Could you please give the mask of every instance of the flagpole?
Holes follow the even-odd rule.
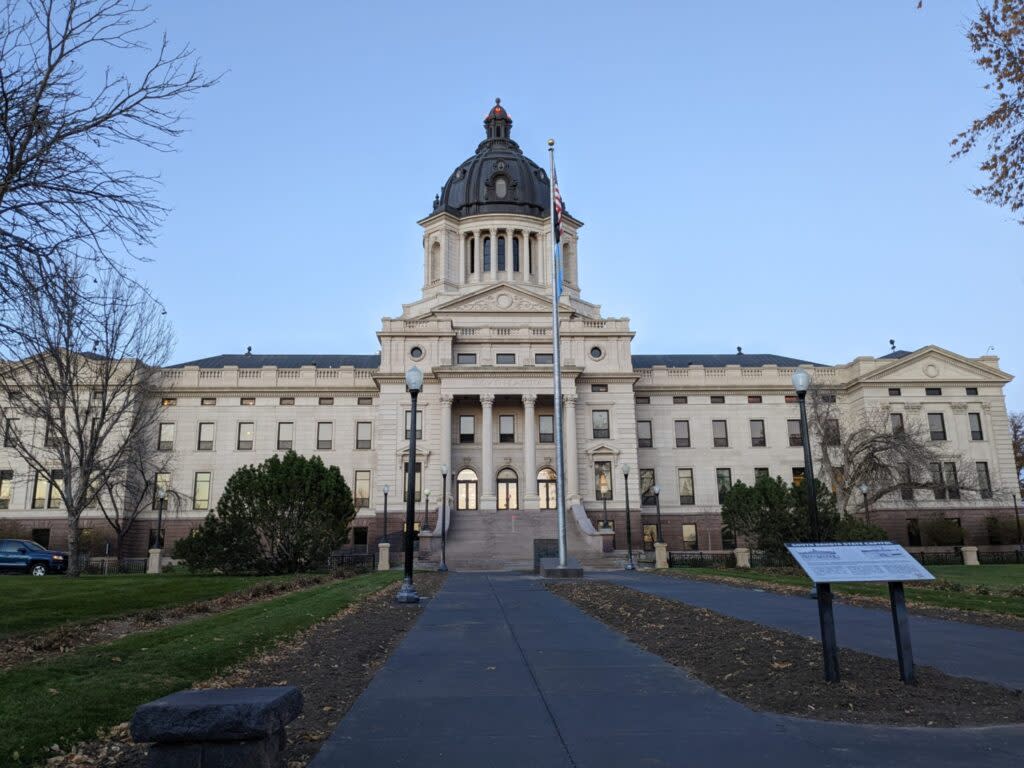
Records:
[[[548,145],[550,164],[550,206],[552,237],[552,271],[551,275],[552,301],[553,374],[554,386],[554,420],[557,484],[556,504],[558,527],[559,567],[566,568],[567,558],[564,481],[565,476],[563,446],[561,370],[559,322],[558,314],[559,286],[558,254],[560,245],[557,231],[554,193],[556,180],[554,161],[554,139],[548,139]]]

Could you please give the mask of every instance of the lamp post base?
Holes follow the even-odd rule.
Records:
[[[629,571],[633,571],[637,569],[635,565],[632,561],[628,561],[624,567],[624,570]]]
[[[413,586],[411,579],[406,578],[395,598],[396,602],[403,604],[416,604],[420,602],[420,598]]]
[[[448,572],[448,568],[445,562],[442,561],[438,568],[438,572]]]

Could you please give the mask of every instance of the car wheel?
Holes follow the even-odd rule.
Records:
[[[32,576],[45,576],[47,573],[47,567],[43,564],[35,564],[30,567],[30,572]]]

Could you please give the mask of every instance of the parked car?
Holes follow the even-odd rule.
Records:
[[[16,539],[0,539],[0,570],[27,572],[34,576],[43,576],[49,573],[62,573],[66,571],[67,565],[67,554],[64,552],[49,550],[33,541]]]

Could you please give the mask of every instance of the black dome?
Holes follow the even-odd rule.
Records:
[[[549,179],[545,170],[524,155],[517,143],[510,138],[512,120],[502,105],[499,98],[485,119],[486,138],[478,146],[474,155],[465,161],[455,170],[434,200],[433,213],[447,212],[459,217],[485,213],[516,213],[537,216],[547,215],[550,201]]]

